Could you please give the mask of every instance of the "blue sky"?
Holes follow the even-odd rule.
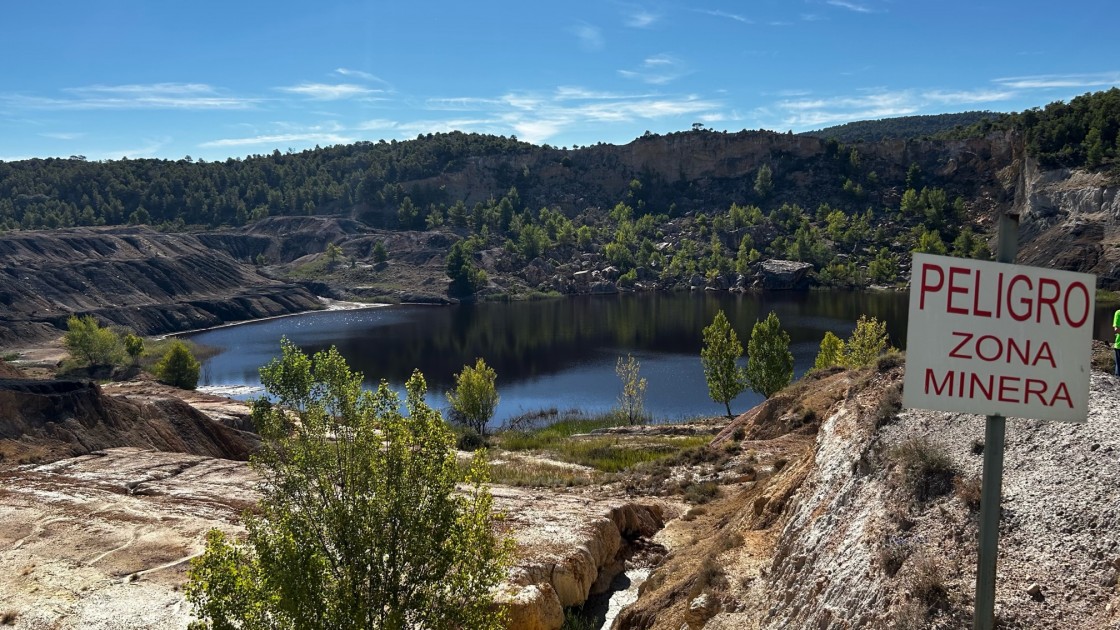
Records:
[[[399,139],[454,129],[504,135],[551,146],[626,143],[648,130],[659,133],[689,129],[696,121],[716,130],[766,129],[804,131],[855,120],[980,109],[1012,112],[1120,84],[1120,47],[1114,0],[1083,1],[758,0],[747,2],[548,2],[306,1],[38,0],[5,5],[0,70],[0,160],[77,155],[98,159],[150,157],[219,159],[364,140]]]

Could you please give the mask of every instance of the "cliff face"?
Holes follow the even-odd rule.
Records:
[[[1018,259],[1021,263],[1097,274],[1099,287],[1114,290],[1120,288],[1120,218],[1120,189],[1103,175],[1065,169],[1041,171],[1033,160],[1026,160],[1019,177],[1014,208],[1020,215],[1021,250]]]
[[[255,436],[229,427],[212,419],[181,400],[169,397],[138,399],[105,395],[97,384],[79,381],[0,379],[0,462],[40,461],[75,456],[113,447],[135,447],[232,459],[245,460],[258,443]]]
[[[303,288],[264,278],[251,266],[212,248],[191,234],[164,234],[145,228],[76,228],[50,231],[11,232],[0,235],[0,345],[59,335],[70,313],[93,314],[104,321],[129,327],[141,334],[157,334],[307,310],[321,306],[312,294]]]

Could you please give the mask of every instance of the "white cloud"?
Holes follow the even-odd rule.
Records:
[[[874,119],[915,114],[920,111],[919,101],[911,91],[902,91],[898,92],[882,92],[856,96],[780,101],[775,107],[784,112],[783,126],[810,128],[843,122]]]
[[[872,9],[865,5],[845,0],[826,0],[826,4],[837,7],[860,13],[874,13]]]
[[[995,79],[994,82],[1006,88],[1021,89],[1075,88],[1106,87],[1120,85],[1120,72],[1114,72],[1070,74],[1058,74],[1012,77]]]
[[[599,28],[588,24],[581,24],[572,28],[572,33],[578,38],[581,48],[586,51],[591,52],[602,50],[605,46],[605,40]]]
[[[698,9],[697,11],[701,13],[715,17],[725,18],[747,24],[753,24],[753,21],[741,15],[720,10],[714,10]]]
[[[950,91],[934,90],[921,94],[925,99],[951,105],[962,104],[986,103],[1009,100],[1017,94],[1010,90],[968,90]]]
[[[200,143],[199,146],[203,148],[222,148],[266,145],[273,146],[292,143],[305,144],[313,143],[322,145],[341,144],[353,142],[354,138],[344,135],[326,132],[305,132],[303,133],[267,134],[250,137],[221,139]]]
[[[624,77],[639,80],[654,85],[663,85],[671,82],[688,73],[688,69],[684,62],[672,56],[665,54],[660,54],[645,59],[637,69],[631,70],[618,70],[619,74]]]
[[[636,9],[625,17],[625,25],[632,28],[648,28],[660,20],[661,15],[649,12],[642,9]]]
[[[98,85],[63,89],[69,96],[61,98],[32,95],[14,94],[0,96],[0,101],[17,108],[26,109],[85,110],[112,109],[247,109],[257,105],[259,99],[230,96],[207,84],[189,83],[156,83],[152,84]]]
[[[45,132],[38,134],[40,136],[52,139],[69,141],[78,139],[83,137],[87,134],[83,132]]]
[[[313,100],[338,100],[359,97],[367,97],[381,91],[355,84],[346,84],[303,83],[295,86],[275,88],[280,91],[304,96]]]

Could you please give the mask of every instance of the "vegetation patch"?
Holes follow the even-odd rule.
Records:
[[[900,468],[905,486],[917,501],[924,501],[944,495],[953,490],[953,480],[957,473],[956,467],[948,454],[942,446],[925,437],[910,439],[890,450],[890,457]]]

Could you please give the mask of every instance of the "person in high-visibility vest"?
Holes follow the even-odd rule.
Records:
[[[1114,342],[1114,374],[1120,377],[1120,309],[1114,312],[1113,325],[1113,330],[1116,335]]]

